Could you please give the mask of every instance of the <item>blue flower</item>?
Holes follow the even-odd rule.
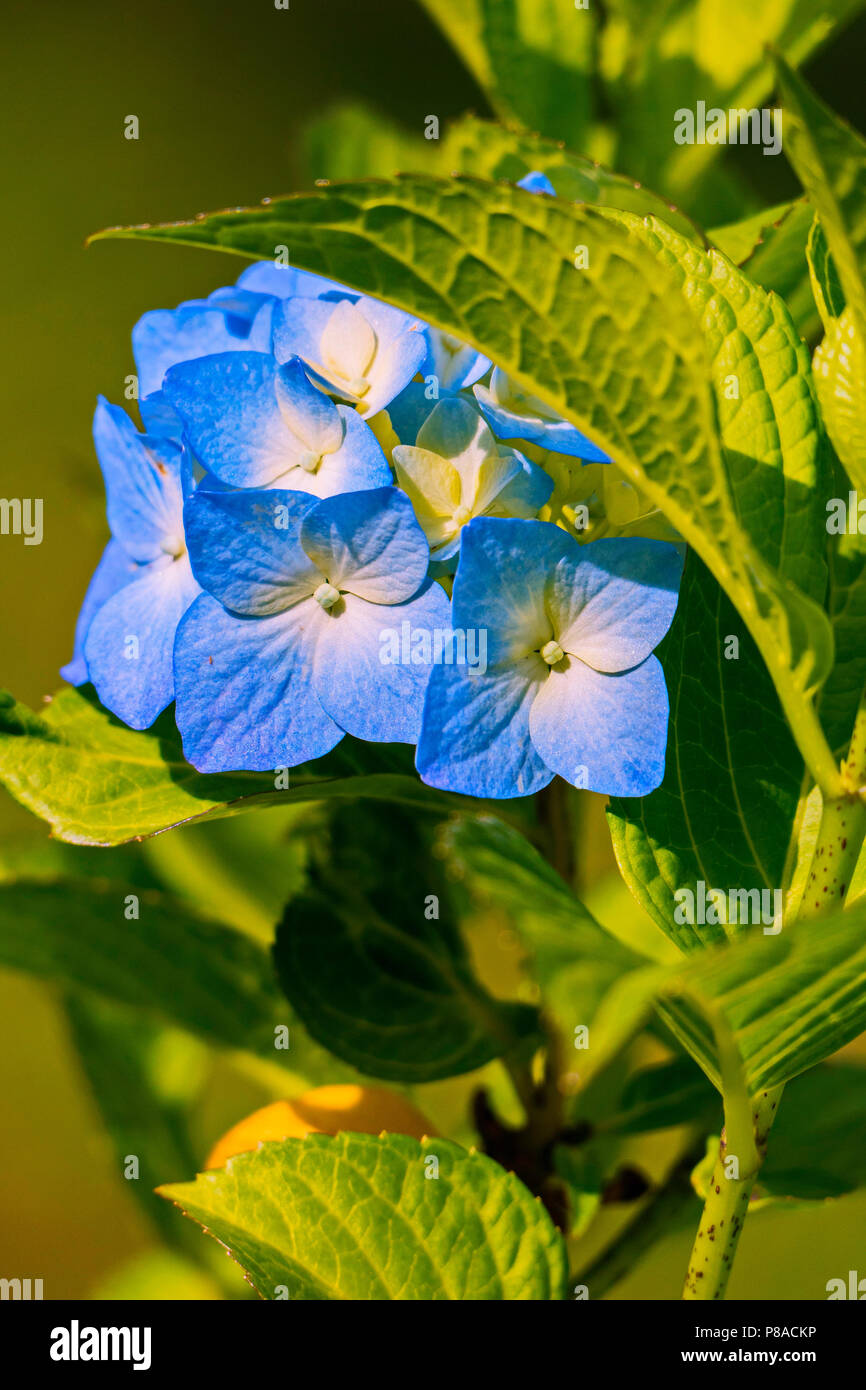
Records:
[[[428,345],[427,356],[421,368],[424,378],[435,377],[440,392],[454,392],[477,383],[492,365],[490,359],[450,333],[428,326],[424,330]]]
[[[272,296],[278,299],[297,297],[315,298],[328,294],[334,294],[342,297],[352,293],[343,285],[328,278],[268,260],[256,262],[243,271],[237,282],[236,288],[245,292]]]
[[[461,397],[442,398],[427,416],[413,445],[399,445],[391,451],[397,482],[409,496],[431,548],[431,559],[435,562],[447,561],[458,553],[462,529],[477,515],[533,517],[547,501],[553,489],[553,479],[517,451],[499,445],[478,410]]]
[[[347,734],[375,742],[416,742],[430,662],[390,662],[383,655],[385,638],[406,624],[425,633],[449,630],[449,603],[441,586],[426,580],[429,549],[406,496],[391,488],[344,494],[319,501],[306,494],[286,491],[198,492],[187,506],[187,530],[194,571],[206,592],[194,602],[179,629],[176,645],[177,720],[188,760],[201,771],[261,770],[292,766],[325,754]]]
[[[125,412],[100,398],[94,418],[94,439],[106,486],[108,519],[112,537],[88,590],[77,631],[78,654],[68,670],[75,680],[91,679],[104,706],[133,728],[146,729],[174,697],[172,655],[176,626],[198,592],[186,550],[183,522],[182,454],[179,445],[168,439],[139,434]]]
[[[500,439],[517,441],[524,440],[550,450],[590,462],[610,463],[610,458],[574,426],[537,398],[523,391],[499,368],[494,368],[489,386],[479,385],[474,386],[474,394],[492,429]]]
[[[669,627],[675,611],[682,560],[675,548],[663,542],[639,539],[604,540],[581,546],[561,528],[540,521],[480,518],[465,528],[453,593],[452,621],[455,631],[486,633],[487,665],[483,675],[465,667],[434,667],[427,692],[416,763],[423,780],[434,786],[473,795],[504,798],[534,793],[558,775],[573,784],[613,795],[642,796],[658,786],[664,774],[668,702],[662,667],[651,653]]]
[[[541,171],[531,171],[517,182],[517,187],[533,193],[542,193],[556,197],[556,191],[550,179]]]
[[[134,326],[132,334],[133,352],[139,379],[139,394],[142,400],[160,391],[167,370],[176,363],[226,351],[243,350],[270,351],[272,330],[271,315],[276,301],[272,295],[231,287],[217,289],[205,300],[186,301],[173,310],[155,310],[145,313]]]
[[[249,352],[234,352],[205,357],[173,366],[166,375],[163,395],[182,422],[185,435],[196,458],[208,472],[228,487],[288,487],[320,497],[388,485],[392,480],[388,463],[371,429],[353,408],[335,403],[312,384],[299,358],[293,358],[280,367],[271,355]]]
[[[343,298],[291,298],[280,301],[274,311],[273,351],[280,363],[298,355],[325,389],[369,418],[388,405],[419,371],[428,354],[428,342],[420,322],[392,306],[371,298],[347,296]]]

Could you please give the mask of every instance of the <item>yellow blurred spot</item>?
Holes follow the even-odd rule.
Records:
[[[277,1101],[254,1112],[227,1131],[211,1150],[205,1165],[206,1169],[220,1168],[233,1156],[256,1149],[261,1142],[304,1136],[310,1133],[335,1134],[343,1130],[380,1135],[384,1131],[421,1138],[434,1132],[428,1120],[403,1097],[383,1089],[345,1084],[323,1086],[307,1092],[297,1099]]]

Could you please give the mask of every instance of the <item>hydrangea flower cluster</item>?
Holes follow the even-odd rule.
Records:
[[[653,651],[674,618],[682,559],[677,546],[641,536],[584,542],[573,530],[540,518],[558,485],[556,459],[571,473],[610,464],[605,453],[471,347],[389,305],[316,275],[259,262],[208,298],[145,314],[132,331],[143,431],[118,407],[99,399],[93,437],[105,480],[110,540],[91,582],[77,624],[74,658],[63,673],[72,683],[92,682],[103,705],[132,728],[146,729],[173,700],[186,758],[201,772],[280,769],[323,756],[344,737],[417,745],[417,771],[433,787],[502,799],[535,792],[558,775],[576,785],[619,795],[643,795],[663,777],[668,713],[664,675]],[[530,192],[552,192],[543,175],[523,181]]]

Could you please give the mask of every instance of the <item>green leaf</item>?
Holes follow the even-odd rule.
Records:
[[[619,976],[643,963],[640,955],[597,922],[595,918],[525,837],[492,817],[450,819],[440,831],[439,848],[452,875],[478,910],[499,909],[528,952],[532,978],[538,982],[546,1012],[555,1020],[564,1034],[570,1037],[577,1022],[590,1023],[601,1000]]]
[[[810,379],[809,355],[784,305],[756,285],[712,249],[703,254],[660,221],[624,217],[625,222],[675,273],[688,303],[703,328],[712,362],[713,381],[725,463],[740,523],[770,568],[818,604],[822,601],[826,584],[826,567],[823,559],[827,458]],[[817,641],[823,615],[813,613]]]
[[[84,989],[112,1002],[136,1007],[163,1023],[175,1025],[209,1043],[255,1056],[302,1080],[343,1079],[346,1075],[310,1040],[278,990],[267,951],[252,939],[203,917],[162,893],[136,890],[138,918],[125,916],[134,909],[128,886],[96,880],[62,880],[54,882],[23,880],[0,885],[0,965],[76,989]],[[289,1049],[276,1047],[277,1027],[289,1026]]]
[[[838,318],[830,320],[826,333],[814,356],[814,373],[817,392],[827,429],[840,459],[856,488],[866,492],[866,319],[857,316],[850,307],[846,307]]]
[[[593,1128],[594,1133],[636,1134],[652,1132],[673,1126],[697,1123],[718,1107],[718,1098],[705,1077],[689,1057],[680,1057],[639,1070],[632,1075],[624,1088],[616,1110]]]
[[[784,929],[777,937],[758,937],[693,958],[683,975],[666,987],[658,1008],[663,1018],[715,1081],[718,1074],[717,1064],[706,1065],[711,1055],[706,1024],[697,1025],[697,1015],[686,1010],[675,1016],[668,1001],[675,998],[680,1005],[681,985],[692,995],[709,999],[725,1018],[735,1038],[750,1095],[775,1088],[811,1068],[857,1037],[866,1027],[866,910],[854,908],[831,917],[804,921]]]
[[[664,187],[700,215],[707,193],[717,195],[720,179],[707,180],[708,173],[717,175],[727,146],[708,143],[678,146],[673,142],[674,113],[683,107],[694,111],[699,100],[724,110],[766,106],[774,82],[766,45],[775,44],[793,63],[800,63],[863,6],[858,0],[747,0],[731,0],[722,7],[713,0],[655,0],[649,7],[644,0],[609,0],[610,22],[606,38],[608,97],[620,142],[617,161],[640,178]],[[745,194],[741,188],[735,201],[742,207]]]
[[[325,178],[334,180],[389,175],[398,171],[414,170],[437,171],[442,159],[440,144],[404,129],[359,103],[345,103],[315,117],[305,128],[302,141],[306,165],[314,180]]]
[[[190,223],[102,232],[225,249],[266,258],[276,245],[290,245],[293,263],[340,279],[363,292],[382,297],[474,345],[606,449],[626,475],[700,553],[740,609],[768,663],[789,721],[817,781],[836,793],[840,774],[823,739],[810,697],[831,665],[831,632],[825,614],[796,584],[817,585],[815,538],[817,449],[814,410],[802,348],[783,306],[754,289],[714,252],[699,262],[693,290],[684,265],[692,247],[659,223],[616,225],[626,214],[602,213],[475,180],[410,177],[370,184],[352,184],[274,201],[261,208],[213,214]],[[704,316],[717,380],[725,365],[740,371],[753,408],[726,401],[726,458],[720,454],[702,325]],[[589,265],[575,272],[573,254],[582,245],[589,253]],[[763,413],[773,406],[773,427],[765,429]],[[766,556],[776,557],[782,572],[776,575]],[[688,288],[688,299],[675,293],[677,284]],[[650,238],[657,255],[640,242]],[[760,443],[757,460],[747,453]]]
[[[729,1102],[732,1089],[744,1100],[783,1085],[847,1045],[866,1028],[866,902],[832,916],[800,921],[773,936],[758,935],[699,953],[675,969],[656,967],[627,974],[613,989],[598,1016],[582,1077],[586,1085],[641,1029],[653,1008]],[[747,1144],[748,1114],[737,1142]],[[730,1137],[732,1118],[725,1114]],[[744,1152],[732,1144],[732,1152]]]
[[[807,209],[809,222],[812,216],[805,199],[797,202],[788,202],[748,215],[740,220],[710,229],[708,236],[713,245],[738,266],[742,266],[767,239],[774,240],[773,234],[788,221],[795,209]],[[803,247],[808,229],[804,232]]]
[[[592,112],[592,84],[595,61],[596,18],[590,9],[579,10],[558,0],[423,0],[425,6],[467,63],[500,117],[581,147]]]
[[[192,1182],[167,1185],[159,1190],[226,1246],[261,1296],[314,1301],[560,1300],[564,1298],[567,1273],[565,1245],[540,1202],[517,1179],[490,1160],[444,1139],[415,1140],[397,1135],[343,1134],[333,1137],[317,1134],[263,1145],[258,1151],[233,1158],[224,1170],[200,1175]]]
[[[805,339],[813,338],[819,326],[810,284],[805,248],[814,216],[808,200],[801,199],[759,212],[737,223],[710,230],[710,240],[743,271],[751,281],[785,300],[798,334]]]
[[[596,161],[567,149],[561,140],[550,140],[467,115],[450,127],[444,142],[440,173],[458,172],[492,180],[506,179],[515,183],[532,171],[544,172],[552,181],[560,197],[569,201],[629,211],[641,216],[655,215],[686,236],[704,245],[704,238],[696,225],[671,203],[634,180],[607,169]]]
[[[289,771],[289,789],[276,791],[272,774],[240,773],[201,775],[184,760],[179,734],[169,710],[146,732],[132,731],[99,705],[91,691],[68,687],[52,700],[43,715],[36,715],[5,692],[0,692],[0,780],[17,800],[48,822],[59,839],[82,845],[117,845],[192,820],[234,814],[252,807],[314,801],[334,797],[358,798],[368,796],[441,809],[448,799],[421,784],[413,770],[411,750],[404,747],[361,744],[347,738],[327,757]]]
[[[847,303],[861,320],[866,321],[866,288],[863,283],[866,263],[866,141],[830,110],[781,56],[776,55],[776,68],[785,111],[785,151],[813,204],[820,219]]]
[[[859,533],[831,537],[828,552],[830,571],[827,605],[834,632],[836,655],[833,671],[819,693],[818,705],[821,718],[830,747],[842,758],[846,755],[860,699],[866,682],[866,644],[862,638],[866,627],[866,536]],[[846,501],[847,480],[840,471],[836,495]]]
[[[700,881],[706,889],[759,891],[772,919],[775,889],[784,889],[787,858],[800,796],[803,767],[763,661],[741,619],[704,565],[690,552],[686,562],[675,620],[658,653],[664,669],[671,707],[665,777],[661,787],[644,799],[611,799],[607,816],[619,867],[629,887],[660,928],[685,952],[747,933],[755,928],[725,920],[705,923],[681,921],[690,900],[674,896],[687,889],[698,917],[696,898]]]
[[[429,836],[401,812],[385,811],[372,823],[351,811],[333,818],[329,848],[320,851],[323,863],[313,870],[310,890],[289,901],[277,933],[273,956],[283,991],[314,1039],[366,1075],[408,1083],[427,1082],[464,1074],[517,1049],[530,1053],[540,1040],[537,1012],[531,1005],[494,1000],[475,978],[456,924],[454,906],[440,863],[431,857]],[[399,847],[401,875],[389,877],[385,861]]]
[[[840,280],[819,218],[815,215],[812,219],[806,248],[811,284],[816,304],[826,331],[832,321],[844,312],[845,300]]]
[[[786,1092],[773,1128],[766,1161],[761,1170],[755,1201],[823,1201],[866,1186],[866,1151],[856,1117],[862,1116],[866,1107],[866,1069],[852,1065],[832,1064],[819,1067],[793,1081]]]
[[[205,1076],[207,1052],[200,1042],[186,1033],[155,1023],[135,1012],[93,995],[73,993],[66,999],[66,1011],[75,1050],[111,1138],[118,1175],[123,1174],[130,1155],[139,1162],[138,1174],[127,1183],[148,1219],[154,1223],[163,1239],[190,1251],[196,1248],[153,1191],[170,1173],[180,1177],[196,1167],[202,1155],[196,1153],[189,1134],[189,1108],[199,1093]]]

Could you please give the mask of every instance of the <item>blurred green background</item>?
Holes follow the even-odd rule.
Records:
[[[4,332],[0,376],[5,436],[0,465],[0,495],[44,498],[44,542],[36,548],[10,536],[0,539],[2,684],[35,706],[58,685],[57,668],[69,657],[77,607],[106,537],[101,478],[90,444],[90,421],[97,392],[119,403],[131,362],[129,330],[142,311],[201,295],[235,278],[242,264],[234,258],[132,242],[102,243],[84,250],[87,233],[109,224],[182,217],[304,187],[321,171],[306,166],[300,137],[305,123],[336,102],[364,102],[419,135],[430,112],[444,124],[468,108],[487,116],[485,100],[421,9],[409,0],[379,0],[363,7],[347,0],[292,0],[288,12],[268,0],[184,0],[172,6],[6,1],[0,78],[6,135]],[[204,1279],[187,1281],[158,1258],[159,1242],[132,1202],[69,1044],[66,1017],[50,989],[4,973],[0,977],[0,1275],[44,1278],[46,1297],[83,1297],[95,1291],[205,1294],[215,1288]],[[866,1194],[821,1209],[757,1214],[748,1224],[730,1291],[732,1297],[821,1298],[826,1280],[862,1265]],[[860,19],[805,68],[819,92],[861,129],[866,129],[866,20]],[[618,1297],[676,1298],[693,1231],[673,1233],[615,1292]],[[202,1115],[202,1155],[219,1130],[260,1102],[261,1092],[225,1067],[209,1075]],[[222,830],[192,828],[130,852],[215,879]],[[638,912],[611,883],[613,863],[597,800],[583,829],[586,888],[638,923]],[[1,863],[40,853],[46,829],[5,797],[0,802]],[[799,191],[784,160],[762,159],[757,150],[737,152],[756,197],[770,204]],[[128,1283],[119,1272],[139,1257],[150,1261],[151,1283]],[[124,117],[139,117],[139,140],[124,139]],[[91,865],[104,852],[80,850]]]

